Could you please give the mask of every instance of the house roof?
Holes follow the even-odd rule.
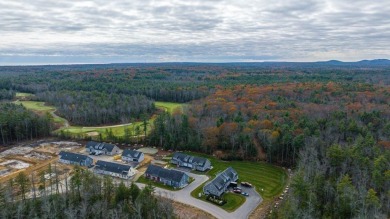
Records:
[[[112,151],[116,145],[112,144],[105,143],[101,142],[89,141],[86,145],[87,148],[94,148],[96,150],[101,150],[105,149],[109,152],[113,152]]]
[[[102,170],[110,172],[122,174],[126,174],[131,170],[131,166],[121,164],[117,163],[102,161],[103,160],[99,160],[96,162],[95,169]]]
[[[203,167],[206,163],[208,159],[200,157],[193,156],[189,155],[179,152],[175,152],[173,156],[173,158],[181,161],[187,163],[196,163],[198,165]]]
[[[84,155],[70,152],[62,151],[59,154],[60,158],[62,159],[71,161],[76,162],[80,162],[84,161],[88,158],[91,158],[88,156]]]
[[[136,159],[140,158],[143,153],[139,151],[126,149],[122,152],[122,156],[130,157],[134,158],[138,158]]]
[[[234,176],[237,176],[237,172],[231,167],[229,167],[220,173],[211,181],[204,186],[209,188],[212,187],[214,188],[211,190],[216,190],[220,192],[219,193],[223,192],[227,185],[230,184],[231,181],[237,177]],[[210,190],[212,189],[208,189]]]
[[[168,180],[176,182],[180,182],[184,175],[186,175],[186,173],[180,171],[167,169],[163,168],[159,166],[153,165],[149,165],[145,173],[151,175],[157,176]]]

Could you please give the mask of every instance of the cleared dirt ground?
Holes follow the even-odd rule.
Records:
[[[14,146],[14,147],[4,149],[0,154],[0,182],[3,182],[15,177],[15,176],[21,172],[24,172],[29,175],[30,173],[40,171],[48,167],[48,165],[53,163],[58,160],[58,153],[63,150],[76,152],[82,149],[82,145],[76,142],[64,141],[47,140],[31,143],[26,143]],[[58,165],[60,169],[63,166]]]

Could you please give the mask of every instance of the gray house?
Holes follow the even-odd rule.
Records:
[[[154,181],[163,183],[163,184],[171,186],[177,188],[182,188],[188,185],[189,177],[186,173],[179,171],[166,169],[159,166],[153,165],[149,165],[145,173],[145,177]]]
[[[136,171],[130,166],[117,163],[102,161],[103,160],[98,160],[95,165],[94,170],[95,173],[117,177],[125,179],[128,179],[135,175]]]
[[[93,161],[94,160],[90,157],[85,155],[69,152],[63,151],[62,150],[59,154],[60,157],[59,162],[67,164],[78,165],[82,166],[86,166],[88,167],[92,165]]]
[[[234,182],[238,180],[238,175],[236,171],[231,167],[228,167],[227,169],[220,173],[211,181],[206,184],[203,188],[203,193],[207,195],[212,195],[220,197],[227,189],[231,182]]]
[[[86,145],[86,151],[90,153],[95,153],[98,155],[100,154],[111,155],[119,154],[120,150],[117,146],[113,144],[103,143],[93,141],[89,141]]]
[[[211,163],[208,159],[200,157],[193,156],[178,152],[175,152],[170,162],[173,164],[175,164],[181,167],[187,167],[195,170],[204,171],[211,168]]]
[[[143,161],[144,159],[144,154],[142,152],[134,150],[125,149],[122,153],[122,160],[128,162],[137,162],[139,163]]]

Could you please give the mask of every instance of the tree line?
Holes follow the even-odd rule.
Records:
[[[153,195],[154,191],[153,187],[149,185],[142,189],[133,184],[127,186],[122,182],[116,184],[110,176],[100,177],[93,174],[91,171],[77,167],[73,171],[72,175],[68,180],[68,175],[63,179],[59,179],[59,172],[55,166],[49,166],[49,168],[35,175],[35,173],[28,175],[22,172],[14,179],[0,186],[0,218],[55,218],[63,219],[84,218],[140,218],[175,218],[171,201]]]
[[[14,92],[16,91],[4,89],[0,89],[0,101],[7,100],[12,100],[15,96],[16,93]]]
[[[18,142],[24,140],[29,140],[40,137],[49,136],[52,129],[52,117],[48,114],[42,116],[38,116],[21,105],[10,103],[0,103],[0,144],[6,145],[15,141]]]

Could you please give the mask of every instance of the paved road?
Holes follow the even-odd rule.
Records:
[[[195,198],[190,195],[191,191],[192,191],[200,185],[208,180],[208,176],[203,175],[199,175],[191,173],[186,173],[191,177],[195,179],[191,184],[181,190],[177,191],[171,191],[156,187],[155,192],[160,195],[171,199],[175,201],[181,202],[198,208],[207,212],[211,214],[217,218],[224,219],[230,219],[247,218],[254,209],[261,203],[262,199],[258,193],[252,188],[241,188],[249,194],[244,204],[239,208],[235,211],[230,213],[212,204]],[[137,185],[142,188],[146,185],[139,183]]]

